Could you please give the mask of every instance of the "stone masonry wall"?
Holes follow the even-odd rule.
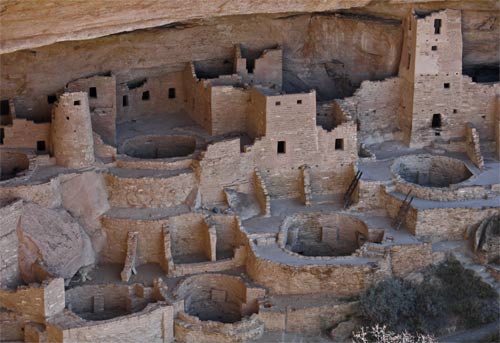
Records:
[[[107,185],[109,201],[112,207],[138,207],[143,208],[147,207],[160,208],[175,206],[182,204],[186,201],[195,186],[194,175],[191,171],[166,178],[146,177],[135,178],[121,177],[111,174],[105,174],[105,180]]]
[[[156,343],[166,343],[173,342],[173,307],[159,304],[150,304],[143,311],[126,316],[102,321],[86,321],[73,315],[73,317],[68,315],[60,319],[58,318],[51,319],[47,327],[47,337],[50,342],[68,343],[75,342],[89,343],[98,342],[134,343],[140,341]]]
[[[78,92],[76,93],[65,93],[60,96],[53,109],[52,120],[52,137],[53,153],[58,165],[68,168],[77,168],[86,167],[94,163],[94,156],[92,127],[87,93]]]
[[[245,132],[246,116],[248,103],[250,98],[249,92],[241,88],[237,88],[232,86],[210,86],[211,96],[211,111],[212,115],[211,122],[212,130],[211,135],[218,135],[235,132]]]
[[[24,119],[17,119],[16,117],[13,121],[11,126],[2,126],[4,129],[4,139],[2,147],[15,148],[25,148],[37,151],[37,148],[38,142],[44,142],[45,150],[38,151],[40,153],[48,153],[51,145],[50,135],[51,125],[50,123],[37,123]]]
[[[342,111],[348,113],[355,121],[359,120],[359,136],[360,142],[367,144],[377,143],[388,140],[393,140],[399,138],[398,131],[399,131],[398,124],[397,115],[399,111],[402,86],[401,88],[402,78],[392,78],[382,81],[364,81],[352,97],[336,101]]]
[[[182,71],[180,72],[167,73],[160,75],[137,80],[123,80],[125,76],[118,75],[119,80],[116,93],[116,103],[118,111],[117,118],[118,122],[124,122],[129,120],[136,119],[148,114],[171,113],[183,113],[185,110],[186,90],[184,86],[185,79],[185,75]],[[149,91],[149,99],[144,93]]]
[[[72,82],[68,83],[67,88],[68,92],[87,92],[89,95],[89,102],[92,126],[93,131],[100,135],[104,142],[108,144],[116,144],[116,115],[117,111],[116,100],[116,81],[115,76],[95,76],[87,78],[79,79]],[[96,88],[96,96],[90,96],[90,87]]]
[[[18,313],[28,320],[40,323],[45,323],[46,318],[60,312],[64,309],[64,280],[60,278],[45,281],[41,284],[31,284],[28,286],[22,286],[13,291],[0,289],[0,301],[3,307],[7,309]]]

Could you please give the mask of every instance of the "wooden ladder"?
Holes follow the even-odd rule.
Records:
[[[362,172],[358,170],[348,189],[344,195],[343,199],[344,203],[344,209],[347,209],[352,203],[352,195],[358,184],[361,177],[363,173]]]
[[[409,210],[411,204],[414,198],[412,195],[410,198],[411,190],[406,194],[406,195],[400,207],[397,215],[394,219],[392,223],[392,227],[397,230],[400,230],[400,228]],[[408,200],[410,196],[409,202]]]

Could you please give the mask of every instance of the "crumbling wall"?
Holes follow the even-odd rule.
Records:
[[[14,290],[10,290],[0,289],[0,299],[2,307],[20,314],[27,320],[45,324],[46,318],[61,312],[65,308],[64,297],[64,278],[46,280],[41,284],[31,284],[28,286],[22,286]]]
[[[211,91],[209,83],[203,80],[199,80],[197,79],[193,63],[188,63],[183,72],[185,99],[185,110],[192,119],[210,134],[212,129],[211,102]]]
[[[87,92],[89,97],[89,102],[91,117],[92,129],[108,144],[116,145],[116,119],[117,111],[116,100],[116,80],[114,75],[109,76],[95,76],[76,80],[69,83],[66,88],[70,92]]]
[[[31,185],[3,185],[0,194],[0,202],[8,202],[17,199],[22,199],[28,202],[33,202],[43,207],[50,208],[55,208],[61,205],[60,181],[58,177],[49,180],[48,182]]]
[[[138,241],[136,261],[136,265],[140,265],[148,263],[156,263],[162,265],[165,263],[165,248],[163,240],[163,228],[168,228],[170,235],[170,245],[171,253],[174,259],[188,255],[204,256],[210,244],[205,234],[208,229],[204,221],[204,215],[197,213],[188,213],[177,216],[173,216],[168,218],[153,220],[124,218],[104,216],[102,220],[103,230],[106,232],[107,242],[102,251],[102,259],[107,263],[124,263],[127,249],[127,238],[128,232],[138,232]]]
[[[199,188],[201,195],[203,204],[223,203],[225,199],[223,188],[238,185],[242,190],[248,189],[248,185],[251,175],[251,171],[246,172],[246,168],[242,164],[240,153],[240,139],[236,138],[217,142],[209,145],[203,154],[199,163],[196,167],[196,174],[199,181]]]
[[[65,93],[60,96],[54,107],[52,117],[52,143],[54,156],[58,165],[68,168],[80,168],[89,166],[94,163],[94,153],[92,127],[87,93],[78,92],[76,93]]]
[[[353,120],[358,122],[358,133],[360,142],[367,144],[372,144],[400,138],[397,115],[400,109],[400,103],[403,78],[392,78],[381,81],[364,81],[352,97],[335,101],[342,112],[348,113]]]
[[[465,126],[465,135],[466,141],[465,148],[467,154],[471,160],[479,169],[483,169],[484,165],[484,160],[481,151],[480,143],[480,139],[477,130],[469,122]]]

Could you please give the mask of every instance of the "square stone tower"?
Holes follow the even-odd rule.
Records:
[[[403,132],[403,139],[406,144],[415,147],[426,146],[436,139],[448,139],[456,134],[457,130],[462,130],[463,125],[453,120],[454,115],[458,113],[461,102],[462,64],[462,46],[461,11],[447,9],[442,11],[422,15],[415,12],[411,13],[404,22],[404,40],[399,71],[399,75],[403,81],[403,90],[400,104],[399,125]]]

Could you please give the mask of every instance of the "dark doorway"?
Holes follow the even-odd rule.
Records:
[[[90,87],[89,90],[89,97],[93,98],[97,98],[97,91],[96,87]]]
[[[438,114],[433,114],[432,121],[432,128],[439,128],[443,125],[442,124],[441,114],[437,113]]]
[[[171,99],[175,99],[176,97],[176,89],[174,88],[169,88],[168,93],[168,98]]]
[[[37,141],[37,152],[45,152],[46,150],[46,146],[45,141]]]
[[[278,141],[277,148],[277,153],[280,154],[284,154],[286,151],[286,142],[284,141]]]
[[[122,100],[122,105],[123,107],[127,107],[129,105],[128,96],[129,95],[123,95]]]
[[[8,115],[10,112],[9,104],[9,100],[1,100],[0,105],[0,115]]]

